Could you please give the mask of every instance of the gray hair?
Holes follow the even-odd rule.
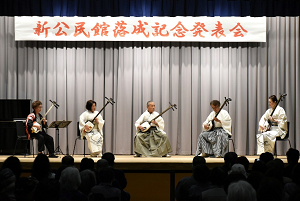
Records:
[[[77,190],[81,183],[81,179],[80,174],[78,169],[74,167],[68,167],[61,172],[60,180],[59,180],[61,184],[61,189],[64,191],[72,191]]]
[[[149,102],[150,103],[155,101],[150,100],[148,101],[147,102],[147,106],[149,106]]]
[[[239,200],[248,201],[257,201],[256,192],[252,186],[247,182],[242,180],[241,180],[237,182],[235,182],[230,184],[228,188],[228,193],[227,200],[230,201],[241,201]]]

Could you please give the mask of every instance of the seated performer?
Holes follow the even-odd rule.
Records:
[[[135,123],[136,130],[136,134],[134,142],[134,151],[137,157],[143,155],[147,157],[156,157],[165,156],[163,157],[169,156],[168,153],[172,152],[172,149],[170,143],[166,134],[163,130],[164,130],[164,119],[160,116],[155,120],[151,121],[151,126],[148,131],[143,132],[144,128],[141,124],[154,118],[160,114],[155,111],[155,103],[152,101],[147,101],[147,109],[139,118]]]
[[[203,129],[204,131],[199,135],[197,145],[196,156],[199,155],[205,157],[209,156],[210,155],[215,155],[215,157],[219,158],[224,157],[227,151],[228,141],[228,135],[231,135],[231,118],[229,114],[226,110],[221,110],[217,117],[214,116],[219,112],[220,108],[220,103],[218,100],[214,100],[210,102],[210,105],[213,110],[209,115],[203,124]],[[208,124],[210,120],[214,120],[214,126],[213,128]]]
[[[103,135],[102,129],[104,124],[104,121],[101,115],[100,113],[96,119],[95,117],[94,123],[93,121],[94,126],[92,130],[90,132],[86,132],[91,128],[85,123],[88,121],[92,121],[94,118],[98,113],[98,111],[96,111],[96,102],[92,100],[88,100],[86,104],[86,108],[87,110],[80,115],[79,128],[81,132],[81,138],[86,137],[91,154],[90,153],[91,157],[101,157],[102,155]]]
[[[47,120],[45,119],[42,120],[41,124],[37,123],[43,118],[41,114],[40,114],[42,107],[42,102],[40,101],[35,101],[32,103],[32,107],[34,111],[27,116],[26,125],[26,132],[28,136],[28,139],[32,138],[36,138],[38,141],[38,150],[39,154],[42,154],[44,150],[44,146],[45,144],[49,152],[49,157],[56,158],[59,156],[54,155],[54,143],[53,138],[44,131],[44,128],[48,127],[47,126]],[[33,127],[37,129],[37,133],[32,131]]]
[[[287,117],[284,109],[278,105],[277,104],[277,98],[275,95],[271,95],[268,100],[270,108],[267,110],[261,118],[259,122],[259,129],[262,133],[256,135],[257,139],[257,155],[261,155],[263,153],[268,152],[273,153],[276,137],[280,137],[283,139],[287,133],[284,129],[287,121]],[[277,107],[276,108],[272,116],[270,116],[273,111],[275,107]],[[272,125],[269,125],[268,120],[270,120],[271,124]]]

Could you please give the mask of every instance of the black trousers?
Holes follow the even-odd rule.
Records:
[[[54,154],[54,142],[52,136],[48,135],[43,129],[41,132],[36,133],[32,133],[31,136],[32,138],[36,138],[38,141],[38,151],[41,152],[45,150],[44,146],[46,146],[49,152],[49,154]]]

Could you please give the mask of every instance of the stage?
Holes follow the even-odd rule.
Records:
[[[125,171],[155,171],[191,171],[191,166],[194,155],[173,155],[170,157],[135,157],[132,155],[115,155],[115,168],[124,170]],[[30,171],[33,163],[34,159],[32,155],[26,155],[26,157],[23,155],[15,155],[21,161],[23,169],[26,172]],[[206,157],[206,163],[211,170],[213,167],[220,166],[224,163],[224,158],[214,158]],[[56,170],[61,164],[61,160],[64,155],[58,155],[58,158],[49,158],[51,165],[52,170]],[[76,167],[78,167],[81,161],[84,156],[82,155],[73,155]],[[246,156],[250,163],[249,169],[251,169],[253,163],[255,159],[259,158],[259,156]],[[6,158],[11,155],[0,155],[0,164],[2,164]],[[284,163],[288,163],[287,162],[286,156],[278,156],[278,158],[282,159]],[[95,157],[91,157],[87,155],[84,157],[92,158],[96,163],[100,158]]]
[[[122,169],[125,173],[128,183],[126,189],[131,195],[131,201],[150,200],[160,200],[164,201],[167,200],[175,201],[175,189],[178,182],[183,178],[191,175],[192,161],[194,156],[190,155],[186,156],[182,155],[176,155],[169,157],[158,157],[152,158],[148,157],[135,157],[132,155],[115,155],[115,169]],[[22,163],[23,172],[22,176],[29,176],[34,159],[31,154],[25,157],[22,155],[16,155]],[[224,162],[224,158],[206,158],[207,166],[211,169],[217,166],[222,166]],[[59,158],[49,158],[52,171],[55,171],[61,164],[61,160],[64,155],[59,155]],[[83,155],[74,155],[75,166],[79,168]],[[253,162],[259,156],[246,156],[250,162],[249,169],[251,169]],[[4,161],[10,155],[0,155],[0,166]],[[287,162],[286,156],[278,156],[286,165]],[[93,157],[92,159],[96,162],[101,158]],[[85,156],[91,158],[88,154]]]

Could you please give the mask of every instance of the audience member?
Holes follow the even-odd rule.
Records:
[[[39,182],[40,181],[46,178],[55,178],[55,175],[52,173],[51,172],[50,164],[49,160],[47,156],[43,154],[38,154],[34,161],[33,165],[32,170],[31,176],[36,178]]]
[[[283,176],[290,178],[292,178],[292,172],[294,167],[298,164],[299,158],[299,151],[295,149],[291,148],[287,151],[286,155],[287,157],[288,164],[283,170]]]
[[[273,154],[269,152],[264,152],[266,153],[262,153],[260,156],[260,161],[263,161],[266,165],[269,161],[274,160],[274,158]]]
[[[290,197],[290,201],[294,201],[295,200],[299,201],[300,199],[296,199],[299,198],[300,198],[300,164],[296,164],[298,165],[295,165],[291,175],[293,183],[288,183],[284,186],[284,190]]]
[[[80,167],[80,171],[85,171],[83,170],[89,169],[93,171],[94,171],[94,160],[90,158],[84,158],[81,160]]]
[[[267,168],[266,164],[262,161],[259,160],[261,159],[256,159],[253,165],[252,166],[252,171],[257,171],[262,173],[263,174],[266,172]]]
[[[9,168],[14,174],[17,180],[18,179],[19,179],[22,172],[22,166],[20,161],[17,157],[13,156],[11,156],[7,158],[4,162],[1,169]]]
[[[39,182],[36,178],[32,177],[31,178],[23,177],[22,177],[17,180],[16,179],[15,188],[15,192],[16,200],[19,201],[33,201],[34,199],[34,195],[36,187]]]
[[[62,165],[67,166],[67,167],[74,166],[74,158],[72,156],[68,155],[67,155],[63,157],[62,160]]]
[[[210,189],[207,190],[202,192],[202,201],[226,201],[227,197],[227,195],[224,189],[224,187],[227,177],[228,174],[220,167],[215,167],[211,172],[210,180],[212,185]]]
[[[102,169],[109,166],[108,161],[105,159],[99,159],[97,162],[96,167],[96,171],[100,171]]]
[[[210,187],[211,189],[211,184],[209,180],[210,176],[210,171],[208,167],[204,164],[200,165],[193,168],[193,176],[194,178],[197,182],[198,183],[190,187],[189,192],[189,200],[194,201],[201,199],[202,193],[202,192],[208,190]]]
[[[63,157],[62,160],[62,164],[57,170],[55,175],[55,179],[59,181],[61,173],[66,167],[69,167],[74,166],[74,158],[72,156],[68,155],[67,155]]]
[[[264,176],[265,175],[261,172],[257,171],[251,171],[251,173],[249,174],[247,178],[247,182],[251,184],[253,188],[257,191],[260,185],[261,181]]]
[[[248,175],[248,174],[245,169],[244,165],[240,164],[234,164],[229,172],[230,175],[233,171],[234,172],[239,173],[245,176],[246,179]]]
[[[283,171],[284,167],[284,163],[281,159],[277,158],[275,158],[275,159],[268,162],[267,165],[267,169],[274,168],[279,169],[277,170]]]
[[[121,201],[121,190],[117,188],[112,186],[112,183],[114,179],[114,173],[111,167],[107,167],[100,170],[99,175],[100,180],[100,184],[92,188],[89,198],[91,201],[95,200],[96,201],[96,198],[100,196],[98,195],[103,195],[106,200],[116,200]]]
[[[60,199],[61,189],[60,183],[56,179],[50,178],[46,178],[39,182],[35,190],[35,197],[34,195],[35,201],[57,201]]]
[[[229,152],[225,154],[224,159],[224,165],[221,167],[226,171],[224,172],[228,172],[232,169],[231,168],[235,163],[237,158],[237,154],[234,152]]]
[[[235,163],[238,164],[242,164],[244,167],[246,172],[248,173],[249,172],[248,168],[249,170],[249,161],[245,156],[241,156],[237,158]]]
[[[176,187],[175,194],[177,201],[192,201],[196,200],[209,201],[261,200],[284,201],[298,201],[300,197],[300,176],[299,151],[291,148],[287,151],[288,165],[285,169],[284,164],[282,160],[277,158],[275,160],[272,154],[267,152],[260,155],[260,159],[255,160],[249,175],[247,171],[249,167],[249,161],[245,156],[237,157],[236,153],[232,152],[228,152],[224,157],[224,165],[221,167],[215,167],[212,171],[206,166],[206,159],[200,156],[195,156],[192,163],[193,173],[191,177],[186,177],[179,181]],[[80,165],[80,172],[74,165],[74,158],[71,156],[66,156],[62,158],[61,167],[57,170],[56,175],[57,180],[54,179],[54,175],[51,171],[49,159],[46,155],[40,154],[36,157],[33,163],[31,176],[28,178],[20,177],[22,171],[22,167],[20,161],[17,157],[8,157],[3,164],[0,171],[0,200],[33,201],[54,201],[58,200],[63,201],[77,201],[82,200],[99,201],[103,200],[118,201],[130,201],[130,195],[123,190],[127,184],[127,180],[123,171],[114,169],[114,162],[115,158],[113,154],[108,152],[103,154],[102,159],[98,160],[96,168],[94,170],[94,160],[89,158],[82,158]]]
[[[5,168],[0,171],[0,200],[16,200],[14,192],[15,190],[15,184],[16,178],[12,171],[12,170],[8,169],[10,168]]]
[[[63,170],[60,177],[61,191],[60,199],[66,201],[83,201],[88,200],[87,196],[82,193],[78,190],[79,185],[80,187],[81,180],[79,172],[77,168],[73,167],[67,167],[67,168]]]
[[[204,164],[206,164],[206,161],[204,157],[199,156],[195,156],[193,159],[192,166],[192,168],[199,165]]]
[[[229,185],[228,189],[228,193],[227,200],[230,201],[255,201],[257,200],[256,195],[256,193],[252,186],[247,182],[242,180],[236,182],[234,182]]]
[[[103,154],[102,159],[103,159],[107,160],[109,167],[111,167],[114,173],[114,178],[116,179],[112,182],[112,186],[115,187],[119,188],[121,191],[121,193],[122,201],[126,201],[130,200],[130,194],[123,190],[126,188],[127,184],[127,180],[123,171],[121,170],[115,169],[114,166],[115,162],[114,164],[115,157],[113,153],[107,152]]]
[[[180,180],[177,185],[176,188],[175,192],[175,196],[177,201],[181,201],[188,200],[189,194],[189,190],[191,186],[198,184],[199,183],[195,180],[193,175],[189,177],[186,177]],[[206,164],[206,161],[204,157],[200,156],[196,156],[193,158],[192,167],[194,167],[202,164]]]
[[[283,190],[283,186],[281,182],[277,179],[272,177],[268,177],[266,176],[262,179],[261,184],[257,192],[257,200],[260,201],[269,201],[267,200],[274,201],[282,201],[286,200],[285,198],[285,194]]]
[[[273,160],[268,162],[267,167],[268,168],[266,172],[265,171],[265,176],[270,177],[271,177],[278,179],[284,186],[287,183],[289,183],[293,181],[289,178],[285,177],[284,178],[282,173],[284,168],[284,164],[282,160],[277,158]]]
[[[97,184],[96,182],[96,178],[95,174],[92,170],[88,169],[86,169],[80,172],[81,182],[81,183],[78,189],[80,191],[87,196],[88,196],[91,191],[92,188]]]
[[[117,180],[120,186],[120,189],[123,190],[127,185],[127,180],[123,171],[122,170],[114,169],[114,161],[115,159],[114,154],[110,153],[111,152],[107,152],[103,154],[102,159],[106,159],[107,160],[110,167],[112,167],[113,173],[114,171],[115,180]],[[117,186],[113,184],[113,186],[114,186],[118,187]]]
[[[228,193],[228,188],[231,183],[241,181],[241,180],[246,181],[245,171],[241,170],[242,171],[230,171],[229,175],[228,175],[226,183],[224,188],[227,193]],[[237,164],[241,166],[240,167],[244,168],[243,165]]]
[[[96,168],[96,174],[97,184],[98,184],[100,183],[99,178],[99,174],[100,170],[106,167],[109,167],[108,162],[106,159],[100,159],[97,161]]]

